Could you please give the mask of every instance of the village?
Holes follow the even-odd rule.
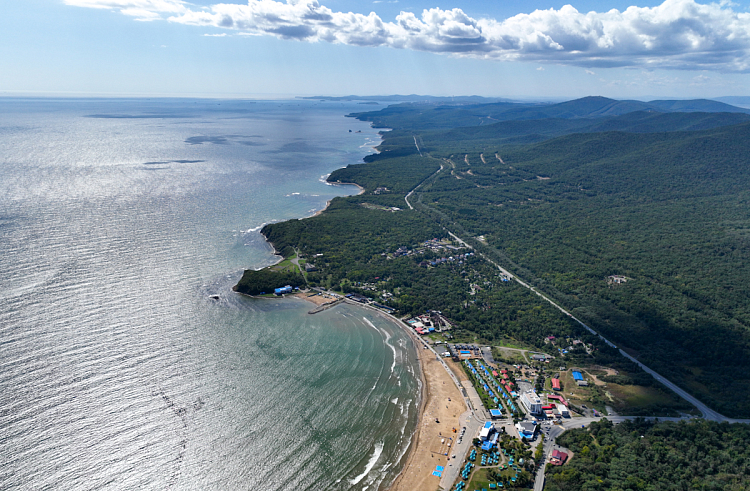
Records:
[[[428,342],[462,381],[462,391],[473,414],[484,420],[474,435],[467,434],[464,426],[457,440],[458,445],[465,439],[471,439],[471,447],[463,457],[459,451],[448,456],[449,465],[433,471],[435,476],[441,477],[452,470],[457,473],[450,489],[461,491],[527,488],[534,480],[535,473],[543,473],[545,465],[562,466],[574,456],[570,450],[555,445],[554,437],[561,433],[563,424],[573,422],[580,417],[600,417],[601,413],[581,402],[590,383],[595,385],[600,382],[584,368],[566,367],[565,354],[575,349],[587,351],[593,347],[578,339],[547,337],[543,342],[555,351],[556,355],[527,350],[510,348],[518,357],[514,360],[496,360],[491,353],[503,350],[473,343],[450,343],[450,322],[439,312],[429,312],[403,321],[418,335]],[[574,395],[576,404],[566,397],[566,393]],[[463,458],[461,462],[450,461]]]

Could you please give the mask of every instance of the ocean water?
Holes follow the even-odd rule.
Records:
[[[322,179],[334,169],[359,161],[380,141],[376,131],[343,115],[363,108],[355,104],[300,101],[118,100],[0,99],[0,476],[0,489],[383,489],[401,468],[416,422],[419,387],[415,349],[401,328],[369,311],[345,305],[310,316],[311,303],[293,299],[250,299],[230,292],[244,268],[258,268],[276,261],[258,230],[264,223],[308,216],[334,197],[357,192],[352,186],[327,186]]]

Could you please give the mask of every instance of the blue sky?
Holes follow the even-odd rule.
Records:
[[[489,2],[445,1],[261,0],[189,1],[173,0],[12,0],[4,2],[0,28],[0,95],[275,97],[306,95],[389,94],[478,95],[517,98],[570,98],[596,94],[618,98],[750,96],[750,1],[703,3],[693,0],[667,0],[663,2],[584,1],[574,2],[500,0]]]

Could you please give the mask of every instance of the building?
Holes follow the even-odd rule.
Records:
[[[275,295],[282,295],[287,293],[291,293],[293,290],[292,286],[288,285],[280,288],[276,288],[274,291]]]
[[[479,437],[482,442],[487,441],[492,433],[495,431],[493,424],[489,421],[487,421],[484,426],[480,432]]]
[[[499,409],[490,409],[491,418],[493,419],[497,419],[502,418],[503,414],[501,410]]]
[[[552,389],[556,391],[560,391],[561,389],[561,387],[560,382],[558,378],[552,378],[551,381]]]
[[[558,450],[553,450],[553,452],[550,460],[550,464],[555,465],[563,465],[566,461],[568,457],[568,453],[562,452]]]
[[[560,415],[563,417],[569,418],[570,416],[569,410],[567,406],[563,404],[559,403],[558,402],[555,406]]]
[[[543,414],[541,398],[532,390],[522,394],[520,399],[522,404],[525,408],[528,413],[534,415],[539,415]]]
[[[528,440],[532,440],[534,437],[538,428],[535,422],[529,421],[520,421],[515,426],[519,434],[519,438],[525,438]]]

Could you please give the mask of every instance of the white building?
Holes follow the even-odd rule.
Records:
[[[543,414],[541,398],[532,390],[522,394],[520,398],[521,402],[529,414]]]
[[[491,433],[494,431],[494,427],[492,423],[489,421],[487,421],[484,426],[480,432],[479,437],[481,441],[486,441]]]
[[[562,417],[566,417],[566,418],[570,417],[570,413],[569,412],[568,407],[563,404],[559,403],[558,402],[555,406],[557,410],[560,414]]]

